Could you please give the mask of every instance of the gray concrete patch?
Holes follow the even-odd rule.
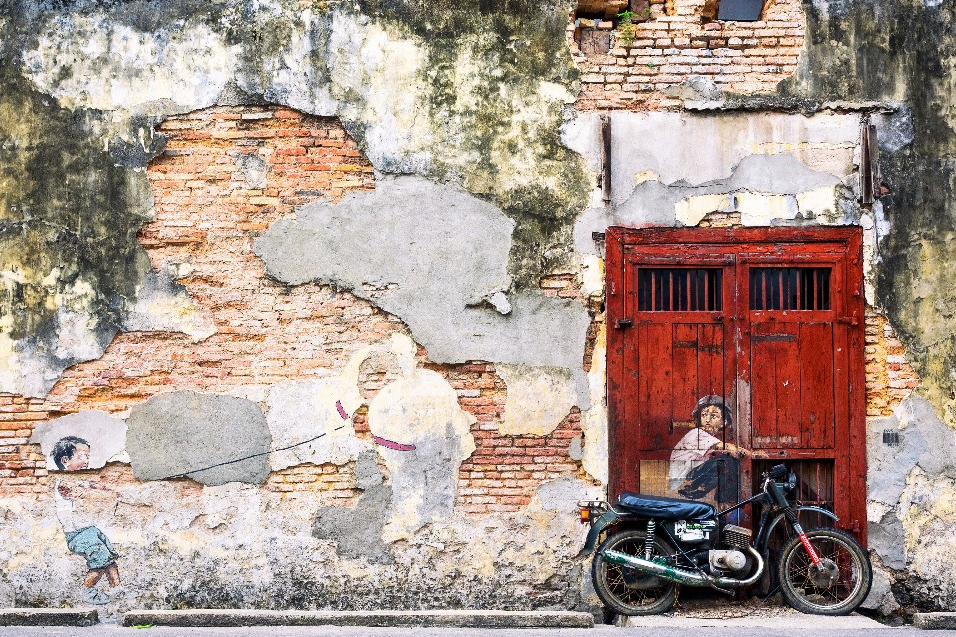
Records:
[[[383,476],[376,462],[377,454],[374,450],[366,450],[359,454],[355,464],[356,484],[357,488],[365,490],[375,487],[383,483]]]
[[[441,363],[458,363],[473,360],[566,368],[574,373],[579,406],[586,409],[588,396],[582,365],[586,330],[590,320],[586,310],[579,304],[547,296],[538,291],[507,295],[512,283],[508,268],[514,222],[495,206],[451,185],[438,184],[416,176],[381,180],[374,191],[351,194],[338,204],[313,203],[300,209],[295,219],[278,220],[255,244],[255,253],[265,261],[269,275],[293,285],[314,281],[346,289],[406,321],[416,341],[425,347],[431,360]]]
[[[45,608],[10,608],[8,609],[0,609],[0,626],[59,626],[82,627],[91,626],[99,622],[98,613],[96,609],[67,609]]]
[[[392,498],[392,489],[390,485],[369,486],[354,508],[338,507],[326,507],[319,509],[315,516],[312,531],[313,537],[335,541],[338,554],[344,557],[357,558],[373,563],[388,564],[393,562],[392,556],[382,538],[382,531],[389,512]]]
[[[873,576],[871,588],[869,594],[861,606],[863,608],[878,611],[882,616],[887,616],[897,611],[900,607],[891,589],[892,581],[886,569],[880,567],[874,563],[872,570]]]
[[[295,625],[300,626],[330,625],[372,627],[437,627],[460,628],[590,628],[594,626],[593,617],[587,613],[564,611],[374,611],[276,611],[184,610],[180,611],[138,611],[126,613],[122,622],[123,626],[145,625],[187,627],[223,627]]]
[[[933,612],[929,613],[915,613],[913,616],[913,623],[917,628],[929,630],[947,629],[948,630],[956,630],[956,612]]]
[[[125,456],[127,425],[123,420],[101,411],[93,410],[79,412],[39,424],[34,430],[30,439],[30,443],[39,444],[43,453],[47,460],[47,470],[58,470],[50,455],[56,442],[67,436],[74,436],[87,441],[90,445],[89,469],[101,468],[111,460],[126,460]]]
[[[188,391],[179,391],[157,395],[132,409],[128,423],[127,448],[134,474],[139,480],[158,480],[183,474],[206,485],[219,485],[235,481],[256,484],[264,483],[269,473],[267,456],[272,439],[265,418],[258,404],[241,398]]]
[[[910,398],[900,403],[895,416],[871,420],[868,426],[867,442],[869,515],[868,526],[869,547],[879,555],[886,567],[903,570],[907,563],[905,530],[900,515],[900,501],[907,487],[907,479],[917,466],[929,476],[955,476],[956,435],[938,416],[929,402],[921,398]],[[899,442],[888,444],[884,442],[884,432],[892,439],[895,435]]]

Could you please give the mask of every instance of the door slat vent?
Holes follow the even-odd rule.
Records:
[[[669,311],[701,311],[712,312],[721,311],[722,297],[722,270],[718,268],[697,269],[677,268],[642,268],[638,270],[637,281],[638,311],[646,312]]]
[[[793,267],[791,268],[751,268],[749,277],[750,287],[750,305],[750,310],[831,310],[830,289],[830,267]]]

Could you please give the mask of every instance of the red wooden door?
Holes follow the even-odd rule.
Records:
[[[729,504],[751,493],[759,468],[787,460],[807,476],[800,492],[817,504],[831,505],[845,526],[864,538],[865,502],[861,245],[859,229],[680,229],[640,230],[613,228],[608,231],[608,399],[611,428],[611,496],[624,489]]]

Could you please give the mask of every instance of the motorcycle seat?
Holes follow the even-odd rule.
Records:
[[[667,520],[701,520],[711,518],[716,515],[716,508],[709,503],[658,496],[649,496],[626,491],[622,491],[618,500],[618,507],[631,513],[652,518]]]

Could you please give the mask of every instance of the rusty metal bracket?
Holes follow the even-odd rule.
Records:
[[[612,196],[611,183],[611,121],[608,114],[602,114],[600,119],[601,123],[602,175],[601,179],[602,195],[605,205],[610,204]]]

